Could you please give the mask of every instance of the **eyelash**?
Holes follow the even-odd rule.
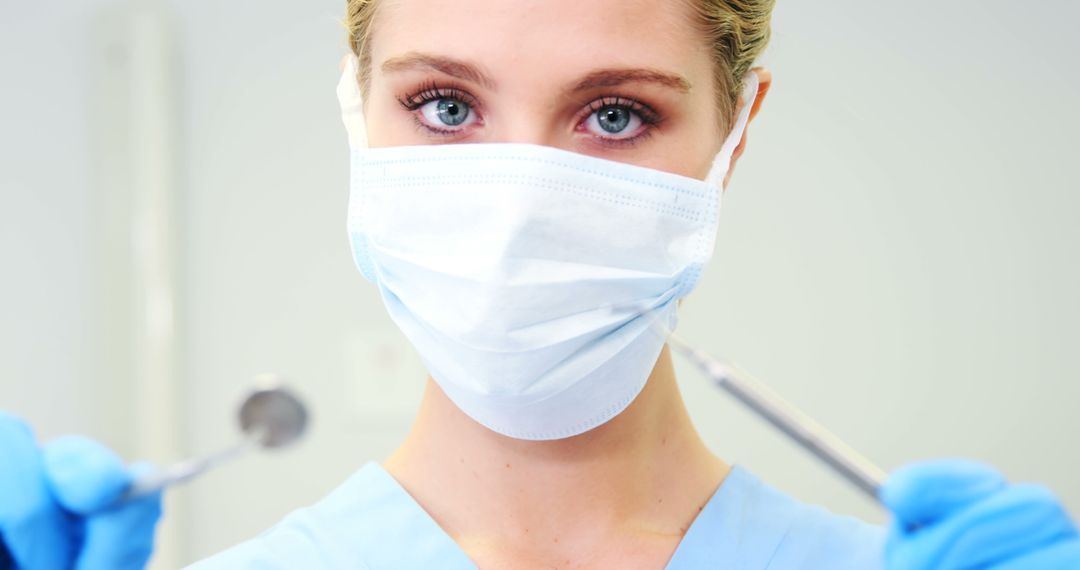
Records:
[[[652,135],[655,129],[662,121],[662,116],[651,107],[637,100],[620,96],[605,96],[594,100],[586,105],[586,110],[578,120],[578,125],[582,124],[594,114],[607,107],[621,107],[629,110],[639,117],[644,127],[640,133],[632,137],[619,139],[599,136],[593,136],[597,141],[607,146],[619,148],[631,147],[645,140]]]
[[[592,137],[601,144],[612,147],[631,147],[651,136],[656,127],[663,121],[662,116],[651,107],[634,99],[618,96],[606,96],[591,100],[582,115],[577,118],[577,126],[583,124],[588,118],[602,109],[613,106],[625,108],[636,114],[645,126],[641,133],[632,137],[620,139],[597,136]],[[465,90],[454,87],[442,87],[432,81],[423,85],[420,90],[397,98],[400,105],[412,114],[417,126],[421,131],[442,136],[450,136],[458,134],[460,130],[436,128],[422,122],[415,112],[428,103],[442,99],[454,99],[464,103],[474,110],[480,107],[478,100]]]
[[[473,108],[477,107],[477,101],[475,97],[463,90],[453,87],[441,87],[433,82],[424,85],[421,90],[406,96],[398,97],[398,102],[406,109],[410,111],[415,111],[425,104],[434,100],[445,99],[453,99],[461,101]]]
[[[477,99],[466,91],[455,87],[442,87],[432,81],[423,85],[420,90],[408,95],[400,96],[396,99],[402,107],[411,113],[415,125],[419,131],[425,134],[433,134],[439,136],[453,136],[459,134],[462,130],[448,129],[440,129],[424,123],[418,115],[418,110],[428,103],[442,99],[452,99],[461,101],[474,110],[479,106]]]

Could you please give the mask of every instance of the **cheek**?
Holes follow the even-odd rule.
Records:
[[[373,148],[408,145],[416,142],[417,134],[411,120],[396,101],[387,101],[382,97],[374,96],[365,104],[364,113],[368,145]],[[380,93],[374,87],[371,93]]]
[[[648,151],[655,158],[647,160],[650,166],[685,176],[702,180],[707,176],[717,154],[720,150],[726,133],[721,131],[715,89],[710,88],[712,69],[707,60],[684,66],[692,72],[686,76],[694,87],[677,106],[668,109],[665,120],[659,125],[658,134]]]
[[[691,117],[687,126],[688,134],[681,141],[682,146],[681,151],[689,169],[689,175],[702,180],[706,177],[716,156],[720,151],[727,134],[721,127],[721,112],[719,108],[719,94],[715,86],[714,71],[711,57],[704,53],[699,53],[688,67],[692,70],[692,81],[695,86],[689,105]]]
[[[403,107],[398,98],[411,93],[418,88],[419,80],[408,75],[395,78],[389,78],[375,70],[369,82],[368,96],[365,101],[364,114],[369,148],[430,144],[434,142],[431,136],[422,131],[417,122],[416,113]]]
[[[657,168],[692,178],[703,179],[707,176],[716,155],[722,146],[723,138],[714,120],[696,117],[692,120],[684,122],[678,133],[673,132],[656,143],[661,146],[656,150],[664,159],[664,163]]]
[[[714,160],[722,145],[719,135],[714,130],[700,133],[696,139],[697,143],[685,147],[680,155],[683,161],[684,175],[703,180],[708,175]]]
[[[708,118],[696,122],[695,127],[696,132],[694,138],[695,143],[685,150],[685,155],[691,164],[687,165],[693,169],[693,177],[703,179],[707,176],[716,156],[720,151],[724,141],[724,136],[719,127],[716,112],[711,112]]]

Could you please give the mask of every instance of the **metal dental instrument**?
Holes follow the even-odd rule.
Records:
[[[298,440],[303,434],[307,426],[308,416],[305,406],[282,382],[278,376],[267,375],[257,378],[257,387],[245,398],[238,411],[238,418],[244,437],[240,443],[216,453],[179,462],[136,480],[121,497],[118,502],[128,501],[192,479],[212,468],[237,458],[254,448],[274,449],[284,447]]]
[[[875,501],[880,503],[879,492],[888,474],[812,419],[781,398],[760,382],[732,365],[691,346],[660,323],[658,319],[653,318],[654,329],[665,338],[672,349],[687,358],[720,388],[726,391],[829,466]]]

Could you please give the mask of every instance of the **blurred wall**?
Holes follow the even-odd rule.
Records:
[[[887,468],[927,456],[958,455],[990,461],[1015,478],[1045,481],[1080,513],[1080,464],[1071,435],[1079,433],[1080,365],[1072,353],[1080,332],[1080,273],[1076,260],[1080,198],[1069,161],[1078,149],[1080,75],[1073,60],[1080,41],[1069,27],[1080,15],[1077,3],[1057,0],[1031,6],[1000,0],[892,4],[833,0],[780,3],[766,63],[777,78],[725,201],[716,259],[696,293],[684,304],[682,332],[705,348],[731,358]],[[245,459],[177,492],[174,544],[181,562],[201,558],[259,532],[290,510],[321,497],[362,463],[385,456],[405,434],[424,374],[383,311],[374,289],[353,270],[344,233],[348,165],[334,94],[343,42],[341,1],[171,1],[164,4],[175,57],[174,79],[178,321],[177,439],[186,453],[207,453],[234,441],[233,407],[254,374],[271,370],[291,375],[317,414],[310,439],[296,450]],[[0,351],[0,406],[30,418],[44,437],[71,430],[90,433],[130,452],[134,423],[131,368],[130,237],[122,228],[135,189],[125,177],[124,42],[113,29],[123,27],[127,6],[101,1],[9,4],[0,9]],[[681,379],[692,414],[713,450],[803,499],[880,522],[880,511],[681,365]]]
[[[117,202],[125,199],[116,165],[123,161],[122,128],[110,114],[122,94],[112,92],[110,56],[101,19],[110,7],[102,0],[49,4],[29,2],[7,3],[0,7],[0,408],[31,418],[43,438],[74,430],[106,439],[122,450],[128,447],[128,421],[123,359],[128,317],[118,307],[126,293],[115,270],[127,237],[109,225]]]

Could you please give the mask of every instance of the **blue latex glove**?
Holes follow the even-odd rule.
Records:
[[[0,570],[15,568],[29,570],[129,570],[143,568],[151,555],[155,525],[161,514],[160,492],[117,506],[111,506],[130,484],[134,475],[114,453],[96,442],[80,437],[64,437],[39,449],[29,428],[20,420],[0,411]]]
[[[1054,495],[1044,487],[1027,484],[1009,484],[1001,474],[988,467],[968,461],[950,460],[914,464],[894,472],[882,489],[881,500],[895,516],[886,547],[886,567],[890,570],[927,570],[976,569],[1009,570],[1080,570],[1080,538],[1075,525]]]

